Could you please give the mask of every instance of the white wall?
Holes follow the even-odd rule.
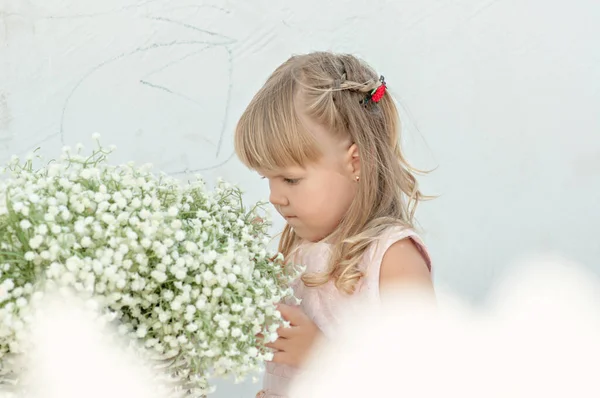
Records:
[[[417,167],[438,169],[422,181],[426,191],[442,197],[422,206],[419,217],[434,256],[437,286],[453,290],[478,303],[509,264],[518,257],[537,251],[554,251],[582,263],[600,273],[598,230],[600,223],[600,50],[600,4],[595,0],[503,0],[391,0],[368,2],[336,0],[291,2],[224,0],[210,3],[195,0],[0,0],[0,161],[14,153],[23,154],[42,144],[43,152],[52,155],[63,145],[86,141],[94,131],[102,132],[105,142],[120,147],[115,160],[151,161],[161,170],[184,177],[185,170],[200,170],[209,180],[219,176],[242,184],[250,201],[267,197],[267,185],[233,159],[232,134],[237,117],[273,68],[293,53],[324,49],[354,52],[366,58],[384,75],[403,106],[407,151]],[[253,386],[224,387],[216,397],[252,396]]]

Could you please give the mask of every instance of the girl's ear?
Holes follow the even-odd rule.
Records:
[[[352,179],[356,179],[356,177],[360,177],[361,164],[359,155],[358,146],[354,143],[347,149],[347,158],[346,167],[349,174]]]

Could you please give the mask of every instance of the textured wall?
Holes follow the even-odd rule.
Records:
[[[526,253],[548,250],[558,252],[600,272],[597,230],[600,220],[600,103],[600,4],[595,0],[556,1],[518,0],[396,0],[365,2],[341,0],[291,2],[224,0],[210,3],[197,0],[0,0],[0,161],[14,153],[23,154],[42,144],[42,152],[55,153],[64,144],[86,143],[93,132],[101,132],[105,142],[120,147],[115,160],[152,162],[161,170],[185,177],[186,171],[201,171],[209,180],[219,176],[241,183],[251,201],[267,197],[267,186],[233,158],[232,133],[237,117],[272,69],[291,54],[322,48],[353,52],[365,57],[383,74],[402,105],[408,157],[419,167],[438,169],[421,181],[426,191],[441,197],[422,206],[418,215],[435,260],[436,284],[478,302],[511,262]],[[217,396],[250,396],[253,386],[224,387]]]

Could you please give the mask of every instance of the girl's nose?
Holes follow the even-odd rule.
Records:
[[[270,192],[269,201],[275,206],[286,206],[290,203],[289,202],[285,195],[278,189],[271,183],[270,186]]]

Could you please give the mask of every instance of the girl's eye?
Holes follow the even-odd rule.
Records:
[[[287,184],[294,185],[298,184],[300,180],[301,179],[296,179],[284,178],[284,180]]]

